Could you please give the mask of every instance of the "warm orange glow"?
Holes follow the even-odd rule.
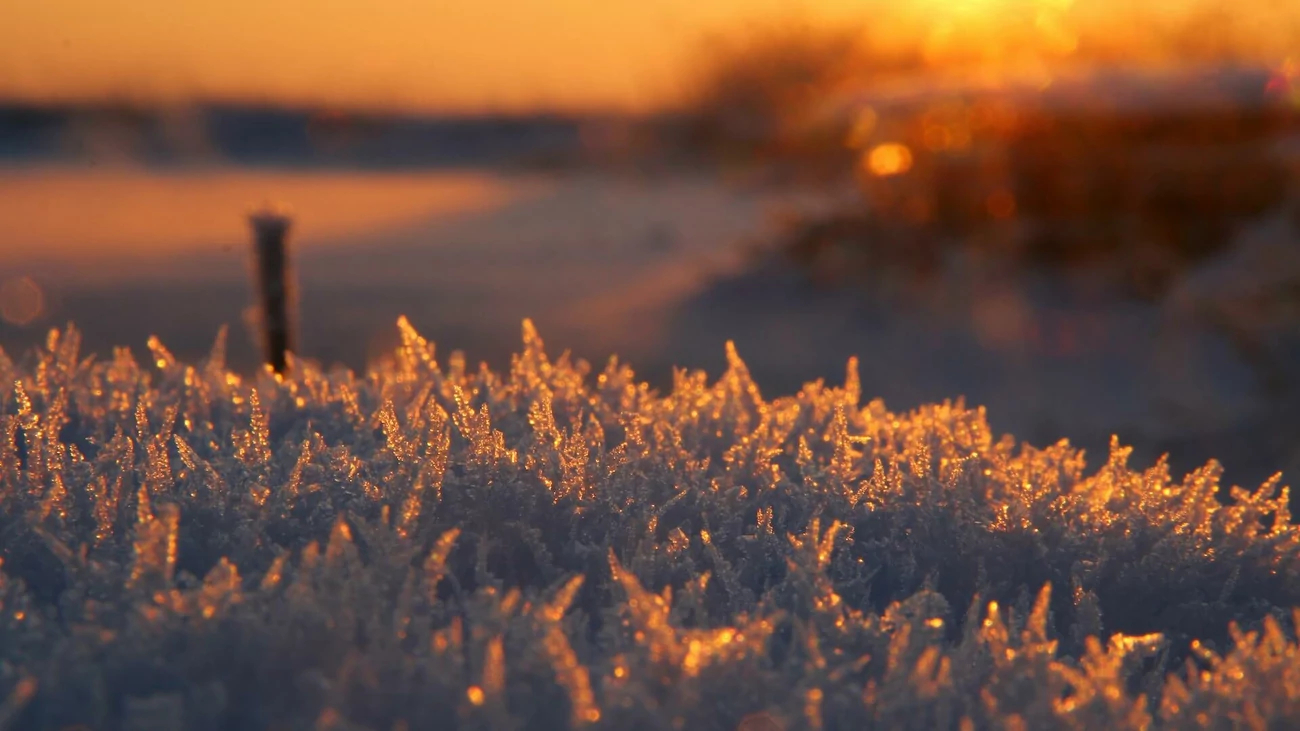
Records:
[[[872,8],[863,35],[870,54],[910,58],[916,56],[926,64],[996,78],[1001,71],[1033,72],[1050,84],[1053,68],[1062,63],[1172,64],[1223,61],[1272,64],[1292,53],[1300,28],[1300,5],[1262,0],[1175,0],[1158,3],[1137,3],[1118,0],[921,0],[889,4],[868,1]]]
[[[476,686],[470,686],[467,690],[467,697],[471,704],[475,706],[481,706],[485,701],[485,693],[479,686],[475,685]]]
[[[122,276],[114,261],[125,255],[159,256],[182,249],[192,254],[246,246],[250,232],[240,214],[267,200],[291,201],[293,214],[303,222],[294,232],[294,246],[310,241],[323,245],[368,231],[389,230],[491,210],[546,192],[545,184],[522,181],[507,183],[491,176],[466,173],[428,175],[257,171],[204,171],[151,174],[123,167],[95,170],[48,168],[40,170],[0,170],[0,260],[10,264],[42,259],[95,262],[74,268],[79,276]]]
[[[913,157],[910,149],[905,145],[898,143],[883,143],[871,149],[866,160],[866,168],[874,175],[880,177],[888,177],[907,173],[913,165]]]
[[[557,108],[641,108],[662,102],[674,92],[676,69],[711,30],[739,27],[747,20],[790,14],[786,0],[604,0],[484,0],[477,2],[414,0],[183,0],[40,0],[5,2],[0,17],[0,97],[59,99],[92,97],[150,101],[204,97],[464,111]],[[844,18],[859,11],[850,4],[826,0],[809,8],[814,17]]]
[[[704,38],[715,32],[739,34],[767,22],[860,27],[868,56],[917,55],[932,65],[1007,64],[1036,66],[1086,53],[1092,58],[1159,58],[1178,61],[1203,52],[1279,60],[1292,51],[1300,10],[1271,0],[1175,0],[1170,3],[1052,0],[810,0],[793,5],[787,0],[604,0],[487,0],[468,2],[318,0],[117,0],[12,0],[0,15],[0,98],[167,100],[206,98],[471,111],[553,108],[648,108],[672,98],[688,80]]]

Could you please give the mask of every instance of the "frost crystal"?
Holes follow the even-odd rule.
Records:
[[[1222,491],[1215,462],[1176,481],[1164,462],[1136,471],[1118,440],[1096,473],[1067,442],[1040,449],[993,436],[982,412],[954,402],[893,414],[880,402],[860,403],[864,388],[851,361],[843,388],[812,382],[794,396],[765,400],[733,345],[727,345],[728,371],[712,384],[703,373],[679,371],[669,394],[656,393],[615,359],[597,375],[582,361],[550,358],[531,323],[506,375],[468,368],[459,353],[440,365],[434,346],[402,319],[400,348],[363,377],[294,360],[290,375],[235,376],[224,368],[224,333],[206,363],[187,366],[151,339],[147,369],[121,348],[108,360],[81,359],[77,331],[52,332],[45,348],[16,361],[0,358],[0,728],[537,728],[681,729],[1284,728],[1300,723],[1300,656],[1292,607],[1300,605],[1300,547],[1281,480]]]

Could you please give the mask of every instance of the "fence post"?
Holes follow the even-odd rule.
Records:
[[[254,235],[256,274],[260,309],[265,361],[277,373],[284,373],[287,367],[287,352],[292,349],[289,309],[289,268],[286,242],[292,221],[288,216],[266,208],[249,216]]]

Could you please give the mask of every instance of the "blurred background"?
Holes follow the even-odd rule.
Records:
[[[768,397],[820,378],[839,383],[849,356],[860,357],[864,391],[899,409],[959,396],[988,407],[994,427],[1041,445],[1067,437],[1101,460],[1111,433],[1134,445],[1144,462],[1168,452],[1177,471],[1221,458],[1232,481],[1253,484],[1300,457],[1300,157],[1300,5],[1276,0],[1222,0],[800,0],[486,0],[478,3],[330,0],[49,0],[6,6],[0,26],[0,345],[14,358],[42,342],[48,328],[75,321],[94,353],[157,336],[180,358],[202,358],[222,325],[229,325],[231,365],[248,372],[259,363],[246,213],[268,202],[290,210],[300,356],[359,369],[390,351],[400,313],[440,347],[501,368],[517,347],[520,319],[533,317],[554,354],[566,349],[600,367],[614,353],[662,390],[671,387],[673,367],[723,369],[725,340],[733,339]]]

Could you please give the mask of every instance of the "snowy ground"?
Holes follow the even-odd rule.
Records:
[[[614,352],[653,382],[667,385],[674,365],[722,370],[724,341],[734,339],[766,395],[793,392],[803,382],[823,377],[839,382],[848,356],[860,356],[864,389],[899,409],[961,395],[989,407],[993,426],[1043,444],[1065,435],[1096,454],[1114,432],[1135,445],[1144,461],[1168,449],[1181,470],[1217,456],[1227,463],[1229,477],[1251,483],[1294,460],[1295,430],[1279,419],[1288,397],[1260,396],[1253,372],[1226,345],[1183,317],[1176,302],[1161,309],[1113,302],[1081,305],[1059,295],[1052,283],[1015,281],[958,268],[934,293],[947,305],[926,314],[866,303],[859,295],[814,290],[798,273],[777,265],[744,266],[740,245],[760,239],[781,207],[818,205],[817,197],[738,190],[705,177],[511,176],[473,172],[398,174],[268,172],[232,169],[162,173],[133,169],[28,168],[0,172],[0,280],[29,275],[44,289],[46,312],[32,325],[0,324],[0,344],[14,352],[39,341],[48,326],[73,320],[86,331],[88,348],[101,353],[120,343],[137,348],[154,332],[182,358],[202,355],[223,322],[232,325],[233,363],[251,368],[255,355],[241,315],[249,301],[242,213],[265,199],[291,204],[299,221],[295,250],[301,309],[301,349],[308,357],[357,367],[383,354],[396,337],[392,324],[401,313],[438,344],[499,365],[517,347],[519,320],[531,316],[554,349],[567,347],[598,364]]]

